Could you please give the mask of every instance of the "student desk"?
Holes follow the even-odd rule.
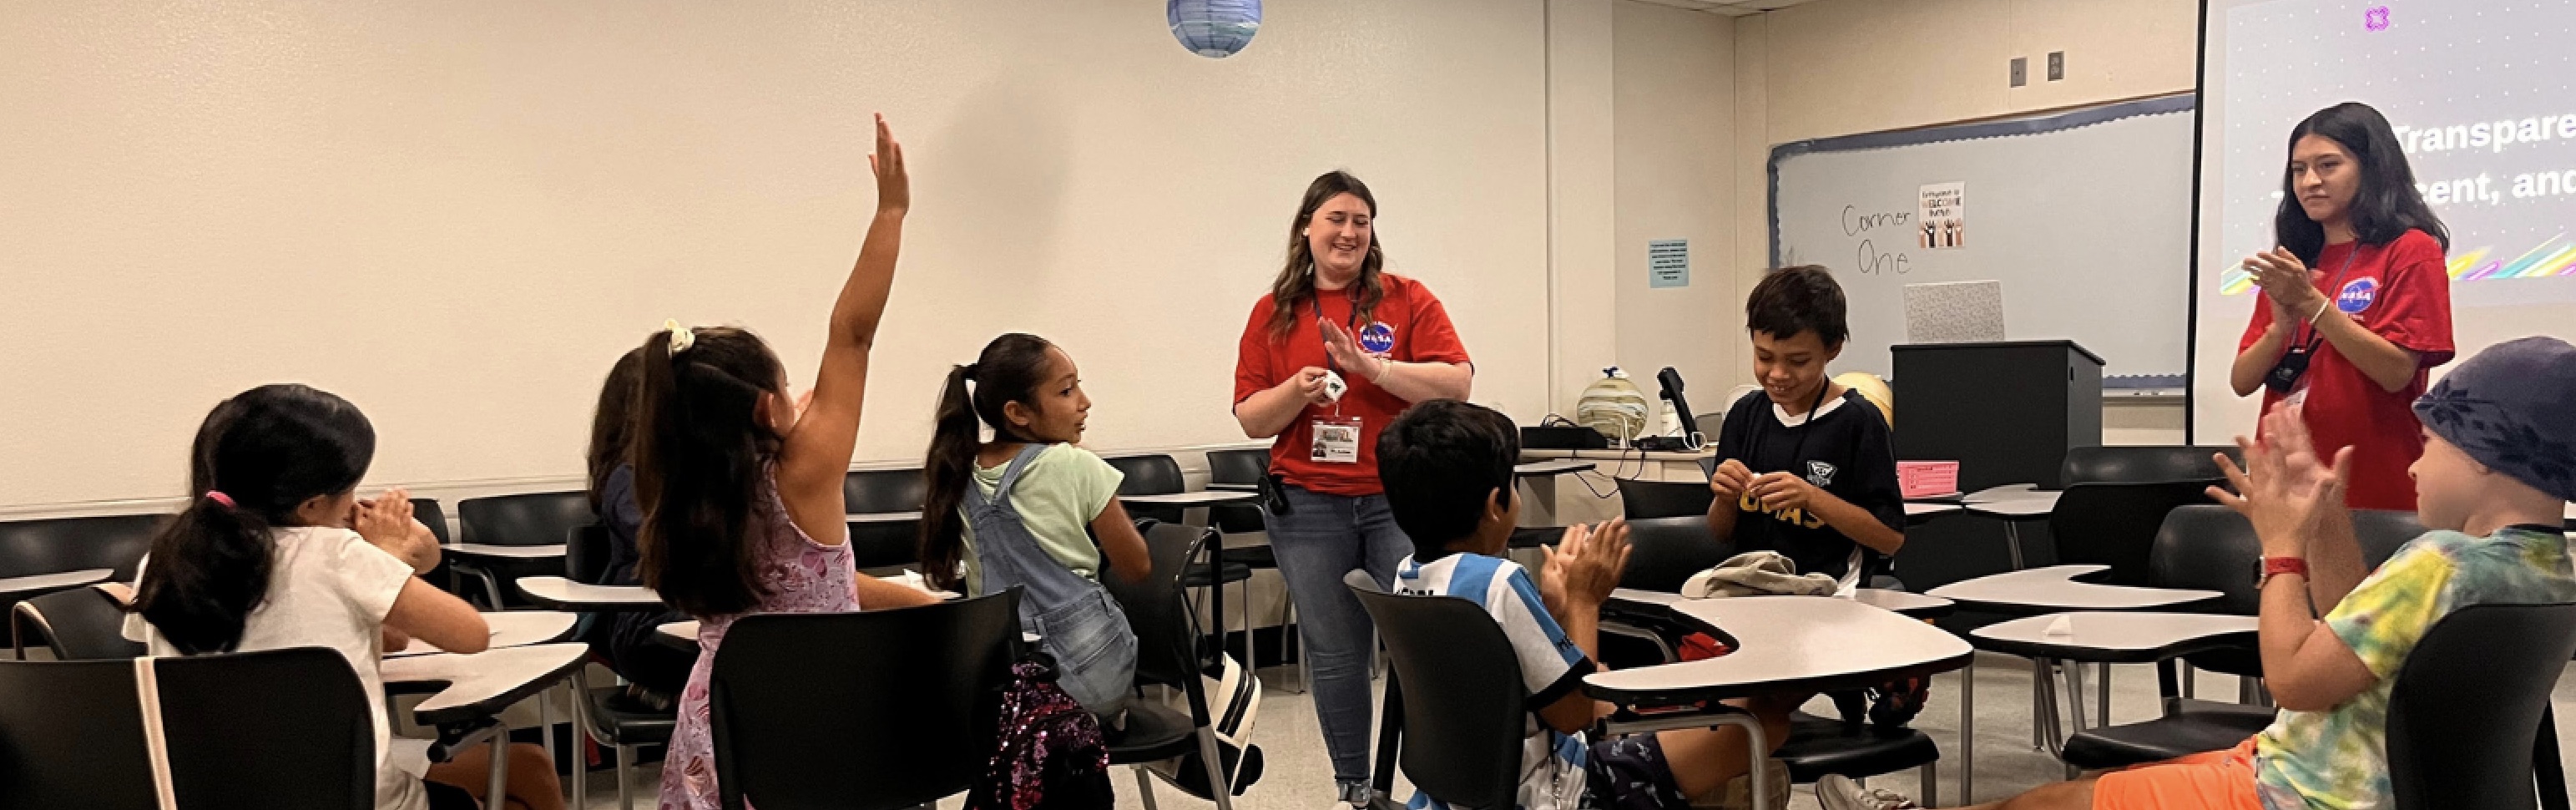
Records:
[[[1979,647],[2037,660],[2056,660],[2095,663],[2154,663],[2203,651],[2252,644],[2258,636],[2258,617],[2216,614],[2148,612],[2073,612],[2024,617],[1971,630]],[[2069,717],[2076,732],[2086,728],[2080,698],[2080,677],[2068,679]],[[2053,723],[2047,727],[2051,749],[2063,749],[2064,741]],[[1972,718],[1963,712],[1961,724],[1963,739],[1970,733]],[[2096,725],[2109,725],[2106,699],[2101,714]],[[2055,696],[2051,690],[2043,700],[2054,714]],[[1970,801],[1963,784],[1962,805]]]
[[[509,611],[482,614],[490,629],[489,647],[493,649],[525,646],[563,641],[570,636],[579,618],[577,614],[557,611]],[[413,638],[403,649],[385,651],[384,657],[391,658],[440,653],[444,651]]]
[[[515,545],[498,545],[467,543],[441,545],[443,553],[464,557],[488,560],[515,560],[561,558],[567,555],[567,546],[563,544]]]
[[[1758,742],[1763,732],[1748,714],[1721,707],[1669,714],[1636,714],[1635,707],[1674,706],[1770,693],[1819,692],[1868,687],[1899,679],[1959,669],[1969,663],[1974,650],[1959,638],[1916,619],[1851,599],[1791,595],[1667,600],[1665,607],[1724,636],[1733,652],[1716,658],[1594,673],[1584,678],[1585,693],[1623,708],[1611,723],[1613,732],[1625,733],[1729,724],[1742,726]],[[1762,757],[1758,752],[1751,763],[1752,796],[1767,795]]]
[[[663,601],[651,589],[638,586],[604,586],[575,582],[561,576],[536,576],[518,578],[514,584],[531,601],[546,609],[582,612],[620,612],[658,610],[663,608]]]
[[[0,578],[0,601],[15,601],[106,581],[114,574],[111,569],[86,569],[75,571],[16,577]]]
[[[2021,569],[2025,564],[2019,529],[2023,522],[2043,522],[2051,519],[2057,501],[2062,491],[2037,489],[2031,484],[2017,484],[1991,488],[1968,494],[1957,500],[1964,513],[1997,519],[2003,522],[2011,567]]]
[[[1212,524],[1209,509],[1215,506],[1251,503],[1261,500],[1261,495],[1255,490],[1225,489],[1211,489],[1175,493],[1116,496],[1123,504],[1180,507],[1183,525],[1204,527]]]
[[[918,511],[903,511],[899,512],[863,513],[852,513],[845,516],[847,522],[854,525],[898,523],[918,521],[923,514]]]
[[[398,686],[437,690],[413,709],[414,717],[421,724],[445,729],[484,721],[512,705],[539,694],[570,678],[583,663],[589,647],[575,643],[553,643],[528,646],[496,648],[469,655],[438,653],[386,659],[380,667],[381,678],[391,692]],[[485,807],[502,807],[507,780],[507,730],[494,728],[491,735],[492,755]]]
[[[1596,470],[1598,465],[1592,461],[1562,458],[1518,463],[1513,471],[1528,494],[1522,510],[1520,525],[1524,527],[1552,527],[1566,525],[1559,521],[1559,502],[1558,479],[1563,476]]]
[[[1859,588],[1849,595],[1832,597],[1871,606],[1917,619],[1939,618],[1953,612],[1955,606],[1951,600],[1895,590]],[[1681,602],[1706,601],[1689,599],[1674,593],[1623,588],[1613,590],[1606,608],[1627,611],[1673,613],[1672,606]]]
[[[2007,613],[2022,614],[2077,610],[2130,611],[2172,607],[2221,597],[2218,591],[2107,585],[2078,581],[2074,578],[2109,570],[2106,565],[2072,564],[2006,572],[1952,583],[1927,591],[1927,595],[1953,600],[1974,607]]]

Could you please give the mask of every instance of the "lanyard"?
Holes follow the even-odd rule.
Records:
[[[2346,276],[2357,258],[2361,244],[2356,240],[2351,243],[2347,258],[2326,290],[2326,294],[2329,298],[2327,306],[2335,306],[2334,297],[2339,295]],[[2315,316],[2312,316],[2309,322],[2295,328],[2306,336],[2294,339],[2294,343],[2302,344],[2306,352],[2313,355],[2324,341],[2321,335],[2314,326]]]

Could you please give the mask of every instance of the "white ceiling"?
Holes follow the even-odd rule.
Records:
[[[1685,9],[1704,11],[1731,17],[1749,15],[1774,10],[1809,1],[1805,0],[1640,0],[1645,2]]]

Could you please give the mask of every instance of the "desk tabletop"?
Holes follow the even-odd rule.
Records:
[[[1521,459],[1537,461],[1572,459],[1636,462],[1641,459],[1653,462],[1695,463],[1702,459],[1714,456],[1716,451],[1712,436],[1712,441],[1701,450],[1693,452],[1659,451],[1642,451],[1631,449],[1570,450],[1564,449],[1522,449]]]
[[[2010,518],[2044,518],[2052,513],[2062,492],[2057,490],[1988,490],[1970,494],[1962,502],[1964,509],[1971,513]]]
[[[694,620],[686,620],[664,623],[657,626],[655,640],[671,647],[694,652],[698,647],[698,634],[700,623]]]
[[[1982,627],[1970,632],[1979,647],[2023,656],[2110,663],[2147,663],[2211,648],[2252,643],[2257,636],[2257,617],[2215,614],[2146,612],[2069,612],[2021,618]]]
[[[554,611],[506,611],[482,614],[490,629],[490,648],[518,647],[562,641],[570,636],[579,617],[573,613]],[[384,656],[390,658],[442,653],[438,648],[413,638],[403,649],[385,651]]]
[[[846,514],[846,522],[853,524],[873,524],[911,522],[920,520],[922,515],[921,511],[902,511],[898,512],[864,513]]]
[[[417,721],[428,726],[488,717],[552,686],[582,664],[588,651],[587,644],[555,643],[518,647],[498,648],[470,655],[443,653],[388,659],[381,666],[382,680],[389,685],[439,685],[443,688],[413,708]]]
[[[1251,502],[1259,499],[1260,495],[1256,492],[1233,490],[1205,490],[1166,494],[1119,496],[1118,500],[1126,503],[1139,504],[1190,506],[1207,506]]]
[[[591,611],[636,611],[661,609],[663,604],[658,595],[650,589],[638,586],[603,586],[575,582],[561,576],[532,576],[518,578],[514,584],[531,601],[543,607],[556,610]]]
[[[1955,604],[1948,599],[1894,590],[1862,588],[1847,596],[1835,597],[1914,618],[1935,618],[1953,611]],[[1610,601],[1632,610],[1643,608],[1657,608],[1670,609],[1678,603],[1709,600],[1693,600],[1674,593],[1623,588],[1612,591]],[[1821,598],[1817,597],[1780,597],[1785,598]]]
[[[76,571],[6,578],[0,578],[0,598],[25,598],[106,581],[113,575],[112,569],[88,569]]]
[[[1788,596],[1764,596],[1670,601],[1669,609],[1730,635],[1734,652],[1716,658],[1594,673],[1585,678],[1586,692],[1597,698],[1625,705],[1676,703],[1788,691],[1820,691],[1878,684],[1894,678],[1951,670],[1964,666],[1974,652],[1967,642],[1913,618],[1848,599]]]
[[[2106,565],[2060,565],[1994,574],[1953,583],[1929,590],[1926,594],[1968,604],[2020,613],[2090,610],[2119,611],[2164,608],[2221,597],[2218,591],[2120,586],[2075,581],[2075,577],[2106,571]]]
[[[1906,518],[1924,518],[1936,515],[1963,511],[1966,507],[1958,503],[1909,501],[1904,504]]]
[[[567,555],[566,544],[516,545],[499,545],[464,543],[442,545],[443,552],[456,555],[494,559],[533,559],[560,558]]]
[[[1530,461],[1516,465],[1515,470],[1516,475],[1528,477],[1555,476],[1596,470],[1598,465],[1590,461],[1573,460]]]

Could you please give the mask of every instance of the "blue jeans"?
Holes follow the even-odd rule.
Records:
[[[1371,677],[1375,628],[1342,579],[1349,571],[1365,568],[1382,587],[1390,586],[1398,563],[1414,552],[1407,536],[1396,526],[1384,495],[1353,497],[1314,493],[1292,485],[1283,488],[1291,513],[1265,515],[1268,538],[1297,609],[1301,643],[1312,673],[1311,694],[1337,782],[1348,783],[1368,780],[1372,709]]]

